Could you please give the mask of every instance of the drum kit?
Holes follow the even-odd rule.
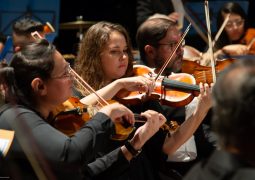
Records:
[[[77,16],[76,19],[76,21],[67,22],[63,23],[61,23],[59,27],[61,31],[62,30],[77,30],[77,37],[79,38],[79,42],[78,45],[80,43],[83,37],[84,32],[88,30],[88,28],[97,23],[96,21],[84,21],[82,16]],[[64,58],[69,62],[71,66],[73,66],[75,58],[76,58],[75,55],[71,54],[63,54]]]
[[[67,22],[63,23],[60,24],[60,29],[65,30],[78,30],[77,36],[81,42],[83,35],[84,31],[85,31],[91,26],[97,22],[95,21],[83,21],[83,17],[82,16],[78,16],[76,21]]]

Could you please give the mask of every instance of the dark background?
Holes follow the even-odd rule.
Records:
[[[82,15],[84,21],[109,21],[115,23],[119,23],[125,27],[128,31],[131,37],[134,44],[136,43],[134,39],[136,31],[136,11],[135,13],[136,0],[106,0],[108,1],[103,0],[99,1],[100,0],[72,0],[74,1],[66,0],[62,0],[60,7],[60,23],[68,22],[76,20],[76,16]],[[59,29],[59,36],[56,38],[55,43],[62,53],[71,53],[75,54],[76,53],[79,40],[76,35],[79,30],[63,30]]]
[[[115,23],[119,23],[125,27],[128,31],[132,40],[134,48],[136,48],[135,38],[136,30],[137,30],[136,23],[136,0],[61,0],[60,9],[60,23],[75,21],[77,16],[83,15],[83,21],[109,21]],[[67,54],[71,53],[75,55],[78,49],[79,40],[77,36],[78,29],[76,30],[66,30],[60,29],[58,37],[55,39],[54,43],[57,47],[63,54]],[[203,51],[206,45],[203,41],[198,35],[194,37],[187,37],[186,40],[187,44],[192,45],[199,50]],[[253,27],[255,27],[255,0],[249,0],[248,19]],[[203,2],[203,0],[186,0],[192,2]],[[210,4],[212,5],[215,0],[209,0]]]

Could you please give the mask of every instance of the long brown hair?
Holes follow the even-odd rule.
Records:
[[[101,60],[100,54],[101,54],[104,48],[107,44],[110,38],[110,34],[114,31],[121,33],[125,37],[127,44],[128,49],[127,50],[129,60],[128,67],[126,73],[124,77],[130,76],[132,74],[133,62],[134,58],[132,52],[132,48],[130,39],[128,34],[124,27],[120,25],[107,22],[100,22],[89,28],[89,29],[85,34],[80,46],[77,59],[75,63],[75,69],[78,74],[90,85],[96,90],[100,89],[106,85],[104,78],[104,73],[102,69]]]

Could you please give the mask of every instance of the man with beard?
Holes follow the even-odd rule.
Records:
[[[140,53],[141,61],[146,65],[152,68],[156,68],[158,71],[162,67],[164,63],[168,58],[171,52],[180,39],[182,33],[178,29],[176,23],[164,18],[152,18],[144,22],[138,29],[136,39],[137,37],[137,42]],[[168,65],[165,70],[163,75],[168,75],[174,72],[180,72],[182,66],[183,48],[182,44],[177,50],[174,56],[172,61]]]
[[[181,37],[181,32],[178,30],[177,23],[165,18],[152,18],[145,21],[138,29],[136,37],[137,43],[140,53],[141,63],[151,68],[155,68],[155,72],[157,73],[169,57],[171,53],[174,49],[176,45],[179,41]],[[176,157],[169,157],[169,160],[166,164],[166,173],[171,172],[169,171],[175,172],[177,171],[176,175],[180,174],[180,176],[184,175],[187,171],[194,163],[198,159],[208,157],[215,147],[215,143],[216,139],[210,130],[210,110],[206,117],[201,125],[194,135],[195,137],[195,143],[192,139],[188,140],[196,146],[197,154],[192,157],[188,150],[182,154],[176,154]],[[196,97],[190,104],[185,107],[180,107],[176,108],[167,106],[162,106],[165,112],[164,113],[168,120],[175,120],[179,123],[181,123],[191,116],[195,109],[197,102]],[[172,58],[171,62],[167,66],[163,73],[163,75],[167,76],[173,73],[180,73],[182,68],[182,62],[184,50],[183,51],[184,43],[182,43],[178,48]],[[189,145],[184,144],[184,149],[189,149]]]

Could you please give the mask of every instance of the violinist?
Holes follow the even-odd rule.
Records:
[[[120,88],[124,88],[128,90],[134,90],[140,88],[140,84],[145,87],[140,91],[151,91],[151,80],[141,77],[129,77],[132,73],[133,56],[131,52],[131,46],[128,34],[124,28],[120,25],[107,22],[99,22],[88,29],[82,40],[75,67],[76,71],[99,92],[103,90],[104,97],[114,96]],[[160,174],[161,162],[167,158],[166,154],[172,154],[191,136],[207,112],[195,112],[179,129],[176,133],[169,137],[166,132],[160,130],[154,137],[147,142],[140,156],[133,160],[128,172],[124,173],[119,179],[161,179]],[[159,112],[163,112],[163,110],[157,101],[148,101],[142,104],[131,107],[135,112],[139,112],[143,110],[150,109],[156,110]],[[199,105],[209,109],[211,105],[210,92],[208,85],[200,86],[200,88],[202,93],[200,97],[201,100]],[[112,150],[117,145],[124,143],[125,142],[115,142],[110,140],[104,143],[108,145],[108,149],[101,149],[101,151],[98,155],[100,156]],[[88,167],[92,173],[96,166],[92,163],[88,165]],[[97,176],[93,179],[103,179],[103,176]],[[80,101],[86,104],[86,97]]]
[[[181,33],[178,29],[176,23],[166,19],[162,18],[154,18],[146,21],[139,27],[137,33],[136,37],[138,46],[140,52],[141,60],[144,64],[156,70],[161,68],[164,63],[168,59],[169,55],[181,37]],[[193,100],[189,105],[185,107],[175,108],[166,106],[162,106],[165,110],[167,115],[167,119],[176,119],[180,123],[186,124],[197,120],[195,128],[191,131],[194,133],[198,127],[205,117],[210,108],[210,103],[202,97]],[[207,156],[214,148],[214,144],[206,140],[202,128],[209,125],[203,123],[199,128],[195,135],[196,142],[198,154],[198,158],[200,157]],[[183,46],[180,46],[177,50],[172,59],[163,73],[168,76],[172,73],[177,73],[181,72],[183,55]],[[179,162],[175,163],[169,163],[166,165],[184,175],[194,162],[187,163],[180,157]],[[192,113],[186,114],[185,109],[189,109],[187,110]],[[208,147],[207,150],[203,148]],[[191,137],[191,133],[189,137]]]
[[[7,49],[8,53],[4,57],[8,65],[13,55],[13,52],[17,52],[18,51],[24,46],[27,44],[34,42],[35,40],[31,35],[31,33],[36,31],[41,37],[45,37],[46,33],[44,30],[45,30],[45,25],[41,22],[28,17],[26,17],[15,21],[12,25],[12,33],[10,46],[11,45],[14,47],[7,47]]]
[[[6,104],[1,106],[0,115],[0,129],[11,130],[15,132],[14,139],[4,162],[8,165],[10,174],[7,175],[12,179],[82,179],[82,169],[85,173],[85,165],[92,160],[99,147],[104,148],[102,142],[106,141],[109,137],[115,123],[123,121],[132,124],[134,123],[134,114],[126,107],[117,103],[101,108],[98,113],[70,138],[51,126],[47,122],[53,109],[71,96],[73,84],[69,66],[62,56],[53,45],[43,39],[37,40],[33,43],[25,46],[18,52],[14,56],[9,67],[1,68],[1,78],[8,77],[0,82],[8,86],[6,94]],[[141,114],[147,118],[147,122],[138,129],[136,133],[126,146],[122,146],[118,147],[101,159],[97,159],[96,166],[101,168],[100,171],[108,172],[109,176],[105,176],[106,179],[110,179],[117,174],[126,170],[129,166],[129,162],[139,151],[147,140],[165,123],[165,118],[159,113],[153,111],[149,111]],[[107,167],[100,163],[109,163]],[[120,171],[113,171],[114,167]],[[0,169],[0,176],[3,176]]]
[[[220,9],[217,18],[217,25],[218,29],[219,29],[227,16],[230,13],[229,19],[222,33],[219,38],[215,43],[214,48],[214,55],[216,59],[221,59],[222,57],[240,55],[254,54],[255,50],[255,41],[253,40],[255,37],[255,28],[249,28],[249,26],[246,14],[242,7],[236,2],[226,2]],[[210,60],[205,53],[201,64],[208,65]]]
[[[34,41],[35,40],[31,35],[32,32],[37,31],[42,37],[44,36],[43,29],[44,31],[44,26],[41,22],[34,20],[30,18],[24,18],[15,22],[12,27],[12,31],[13,45],[14,51],[17,52],[21,47]]]

